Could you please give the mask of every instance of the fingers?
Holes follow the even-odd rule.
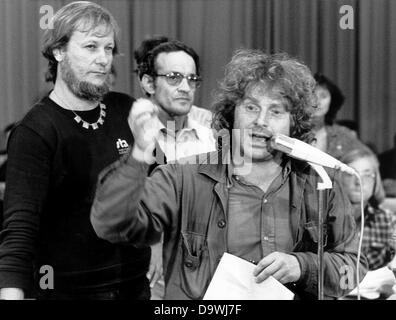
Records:
[[[158,268],[159,269],[156,269],[150,281],[150,286],[152,289],[160,278],[161,278],[162,274],[162,269]]]
[[[149,280],[150,284],[150,288],[153,288],[158,281],[161,277],[163,273],[163,271],[162,267],[159,266],[154,264],[150,264],[149,270],[146,275],[146,276]]]
[[[147,272],[146,276],[149,280],[151,284],[151,282],[155,272],[155,265],[154,263],[150,263],[148,272]]]
[[[275,258],[274,253],[272,253],[268,255],[261,260],[260,261],[255,268],[253,272],[253,275],[256,276],[260,273],[267,267],[275,261]]]
[[[157,115],[159,110],[157,106],[151,101],[147,99],[141,98],[140,98],[134,102],[131,109],[130,114],[131,117],[136,118],[139,114],[144,113],[146,112],[150,114]]]
[[[263,261],[265,262],[261,264],[259,263],[255,270],[254,275],[256,276],[255,280],[258,284],[259,283],[265,280],[270,276],[272,276],[278,272],[280,271],[281,266],[278,260],[277,260],[272,257],[271,256],[271,260]]]
[[[276,272],[272,274],[272,278],[273,277],[281,283],[284,284],[290,282],[288,278],[288,274],[285,269],[279,268]]]
[[[257,283],[262,282],[270,276],[272,276],[276,279],[282,283],[286,283],[296,281],[300,278],[301,274],[301,269],[298,261],[296,257],[292,255],[284,253],[278,252],[273,252],[261,260],[258,264],[254,270],[253,274]]]
[[[135,159],[151,164],[156,160],[153,155],[153,151],[155,147],[155,143],[160,133],[161,123],[158,117],[158,107],[149,100],[147,99],[139,99],[133,103],[128,119],[128,122],[135,139],[135,141],[132,154]]]
[[[147,99],[140,98],[134,102],[132,106],[129,114],[128,121],[132,130],[135,129],[151,119],[158,119],[158,114],[159,110],[157,106]]]
[[[148,111],[145,111],[134,115],[132,113],[129,119],[129,121],[132,131],[136,131],[136,129],[137,129],[144,126],[148,124],[153,128],[153,127],[157,127],[156,119],[158,119],[156,115]]]
[[[150,286],[152,289],[161,277],[163,273],[162,248],[162,242],[160,242],[156,244],[151,246],[151,253],[150,270],[152,270],[151,277],[149,278],[150,282]]]

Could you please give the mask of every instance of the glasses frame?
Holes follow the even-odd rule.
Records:
[[[199,88],[202,82],[202,78],[200,76],[193,74],[185,75],[179,72],[168,72],[170,73],[162,74],[155,74],[155,76],[160,77],[165,77],[166,82],[170,85],[175,87],[180,85],[182,83],[183,79],[186,79],[188,84],[191,89],[195,89]],[[172,77],[176,77],[174,76],[178,77],[175,79],[170,78]]]

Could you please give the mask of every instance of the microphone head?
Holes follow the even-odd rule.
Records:
[[[288,154],[290,154],[292,150],[293,143],[293,139],[287,136],[280,134],[273,134],[270,140],[269,141],[269,148],[273,151],[279,151]]]

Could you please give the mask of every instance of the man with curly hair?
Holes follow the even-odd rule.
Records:
[[[111,242],[124,242],[140,245],[157,242],[164,231],[165,299],[202,299],[223,254],[227,252],[257,264],[251,278],[259,283],[272,276],[295,292],[298,298],[316,298],[318,289],[317,276],[317,191],[318,177],[307,164],[289,158],[270,148],[269,137],[276,132],[308,142],[312,139],[310,117],[310,109],[315,106],[314,90],[315,82],[308,67],[285,54],[268,55],[259,50],[241,50],[236,52],[228,65],[214,106],[215,116],[213,124],[220,134],[218,150],[196,165],[172,164],[158,167],[148,179],[145,174],[158,133],[153,128],[158,120],[155,106],[141,108],[134,104],[130,118],[130,123],[136,142],[130,156],[114,164],[102,173],[91,212],[91,221],[98,236]],[[352,288],[342,282],[343,270],[347,269],[356,272],[358,241],[350,204],[334,171],[329,171],[335,187],[327,193],[325,250],[324,259],[324,294],[326,298],[338,298]],[[367,262],[363,256],[361,262],[362,277],[366,270]]]

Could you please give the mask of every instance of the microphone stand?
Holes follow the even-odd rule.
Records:
[[[318,263],[318,300],[324,300],[323,290],[324,268],[323,262],[323,258],[324,236],[324,217],[325,213],[324,211],[327,200],[325,190],[333,188],[332,183],[327,173],[322,166],[309,162],[308,163],[318,174],[322,180],[322,182],[318,182],[317,187],[319,199],[318,202],[318,247],[317,251]]]

